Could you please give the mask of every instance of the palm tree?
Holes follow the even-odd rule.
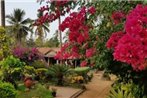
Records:
[[[13,13],[9,15],[6,15],[7,20],[10,25],[11,25],[11,29],[12,31],[10,32],[14,32],[15,38],[18,43],[21,43],[22,42],[22,38],[26,38],[26,37],[28,34],[28,32],[32,32],[32,30],[29,26],[29,25],[31,21],[31,19],[27,18],[28,19],[24,19],[25,13],[25,11],[18,8],[16,9],[14,9]]]
[[[41,24],[43,25],[35,25],[36,21],[36,20],[32,20],[32,24],[30,26],[34,31],[35,29],[35,35],[39,36],[38,37],[38,39],[42,40],[45,39],[43,38],[47,36],[47,32],[48,34],[50,30],[49,29],[49,23],[46,23],[48,22]],[[37,17],[39,17],[37,18],[41,17],[42,13],[38,13]],[[44,35],[45,35],[45,36],[44,36]]]
[[[32,29],[36,30],[35,31],[35,35],[39,36],[38,37],[38,38],[43,39],[45,38],[43,37],[46,37],[48,32],[50,31],[49,28],[49,24],[48,23],[44,23],[44,24],[36,26],[33,25],[33,24],[29,26],[33,28]],[[33,23],[34,23],[34,22],[33,21]],[[45,35],[45,36],[44,36],[44,35]]]

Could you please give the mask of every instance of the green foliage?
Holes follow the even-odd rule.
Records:
[[[91,77],[92,79],[92,77],[88,75],[88,73],[90,70],[90,68],[88,67],[78,67],[74,69],[74,72],[78,75],[83,77],[85,82],[88,82]]]
[[[70,74],[70,71],[68,66],[64,65],[53,65],[49,67],[47,74],[51,75],[53,77],[57,80],[57,85],[63,85],[63,81],[65,76],[68,74]]]
[[[58,47],[59,46],[58,33],[59,32],[56,32],[53,37],[48,40],[45,42],[45,46],[50,47]]]
[[[46,66],[45,67],[46,63],[43,61],[39,60],[35,60],[32,64],[33,67],[36,68],[45,68]]]
[[[36,74],[36,77],[38,77],[40,82],[45,82],[45,81],[47,77],[46,72],[47,74],[48,69],[46,68],[39,68],[35,70]]]
[[[58,32],[56,32],[53,36],[52,38],[45,40],[43,39],[45,38],[41,38],[39,37],[33,42],[32,40],[28,41],[32,43],[27,43],[29,44],[34,43],[34,46],[39,47],[58,47],[59,45],[58,35],[57,37]]]
[[[134,84],[133,82],[125,83],[121,83],[115,82],[115,85],[114,83],[112,90],[111,88],[110,93],[108,97],[106,98],[146,98],[147,96],[143,95],[143,93],[144,89],[138,85]]]
[[[134,95],[131,94],[131,92],[125,91],[124,89],[124,91],[120,89],[117,90],[111,89],[110,94],[108,98],[136,98],[132,96]]]
[[[24,10],[22,10],[17,8],[15,9],[14,9],[13,13],[9,15],[6,15],[7,20],[8,22],[11,26],[9,30],[12,34],[13,32],[13,36],[15,36],[16,43],[21,43],[23,38],[24,41],[29,31],[32,32],[31,28],[29,28],[28,24],[30,24],[31,20],[32,19],[26,18],[28,19],[24,19],[25,14]]]
[[[18,91],[18,93],[16,97],[17,98],[53,98],[52,93],[51,95],[51,91],[50,91],[44,87],[44,86],[40,84],[36,84],[34,88],[27,92],[23,90],[22,91]],[[21,85],[21,88],[19,89],[23,89],[25,87]]]
[[[90,68],[88,67],[77,67],[73,70],[78,74],[80,75],[87,74],[89,72]]]
[[[9,56],[1,61],[0,64],[2,69],[4,69],[8,70],[12,68],[22,68],[25,64],[25,63],[20,61],[20,59],[16,58],[11,55],[12,56]]]
[[[7,57],[10,53],[10,49],[9,51],[10,47],[10,45],[9,47],[10,43],[10,38],[8,38],[8,36],[6,34],[5,28],[1,27],[0,28],[0,60],[5,57]]]
[[[3,73],[2,78],[1,76],[2,80],[12,83],[12,85],[13,83],[15,87],[17,87],[15,82],[16,80],[20,80],[22,75],[24,64],[25,66],[25,63],[20,61],[19,59],[12,56],[8,56],[7,58],[3,59],[0,63],[0,67]]]
[[[23,76],[24,75],[25,76],[29,75],[30,76],[35,77],[36,74],[35,69],[34,67],[30,66],[24,66]]]
[[[16,98],[16,91],[12,84],[4,82],[1,82],[0,80],[0,98]]]
[[[142,1],[130,1],[132,2],[127,1],[119,0],[121,1],[113,0],[111,2],[107,0],[103,1],[99,0],[92,0],[94,1],[90,1],[84,2],[86,1],[81,1],[81,4],[87,6],[94,6],[96,9],[96,14],[89,18],[88,22],[89,24],[93,24],[94,28],[90,31],[90,37],[98,36],[98,38],[96,44],[97,49],[97,53],[94,59],[96,62],[96,67],[94,68],[98,68],[102,69],[107,68],[110,64],[109,58],[111,61],[111,51],[107,50],[106,45],[106,43],[112,33],[116,31],[123,30],[124,20],[120,24],[116,25],[113,22],[111,17],[113,12],[117,11],[121,11],[125,13],[127,16],[128,11],[134,7],[139,3],[142,3]]]

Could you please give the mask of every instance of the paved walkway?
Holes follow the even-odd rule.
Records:
[[[113,81],[104,80],[100,77],[102,77],[102,72],[98,72],[97,74],[94,74],[94,76],[91,82],[89,82],[86,86],[87,89],[83,94],[79,95],[80,96],[76,98],[106,98],[106,97],[108,94],[111,87],[111,83],[112,85]]]
[[[94,72],[94,76],[91,81],[92,82],[90,82],[86,85],[86,89],[87,88],[85,92],[84,92],[76,98],[105,98],[106,98],[107,94],[108,94],[111,87],[111,85],[113,82],[114,81],[110,81],[102,79],[102,76],[103,72],[99,71],[101,72],[99,72],[95,74]],[[76,97],[73,97],[73,95],[81,91],[81,89],[77,89],[68,87],[54,87],[57,88],[57,97],[54,98],[74,98]]]
[[[81,90],[81,89],[72,88],[68,87],[56,87],[57,89],[57,96],[54,98],[69,98],[73,95]]]

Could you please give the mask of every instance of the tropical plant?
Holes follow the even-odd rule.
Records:
[[[23,68],[25,64],[26,63],[19,61],[21,60],[12,56],[8,56],[7,58],[2,60],[0,63],[0,67],[3,72],[3,76],[2,80],[4,80],[4,81],[12,83],[15,87],[16,89],[17,87],[17,85],[15,81],[18,80],[20,80],[22,77]]]
[[[54,36],[45,42],[45,46],[50,47],[58,47],[59,46],[58,33],[57,32],[53,35]]]
[[[135,70],[142,70],[146,69],[147,61],[146,62],[146,58],[147,52],[146,54],[147,49],[146,48],[147,44],[146,39],[147,35],[145,30],[147,29],[146,26],[147,22],[143,19],[146,19],[147,17],[145,16],[146,12],[143,10],[145,10],[147,6],[142,4],[143,5],[139,5],[139,3],[135,8],[130,11],[126,18],[125,24],[123,28],[123,32],[122,30],[120,31],[114,32],[106,44],[108,48],[114,49],[113,52],[114,59],[116,59],[116,60],[130,64],[133,68]],[[139,18],[140,20],[140,22],[136,22],[138,21]],[[139,15],[139,17],[136,17],[136,15]],[[140,24],[143,23],[145,24]],[[141,49],[141,53],[140,51]]]
[[[25,91],[24,89],[25,89],[24,85],[21,85],[19,88],[23,90],[18,91],[18,93],[16,97],[17,98],[54,98],[52,95],[52,94],[50,90],[45,88],[45,86],[38,83],[39,84],[34,85],[34,88],[32,89],[28,92]]]
[[[64,79],[67,74],[70,74],[70,71],[68,66],[64,65],[57,65],[59,64],[50,66],[47,73],[53,77],[57,79],[57,85],[63,85]]]
[[[31,48],[19,46],[17,46],[13,48],[12,52],[13,56],[17,57],[18,58],[22,61],[29,65],[33,65],[31,64],[36,60],[40,59],[42,57],[37,48]]]
[[[134,97],[133,96],[131,93],[131,92],[120,90],[122,89],[116,89],[118,90],[111,89],[109,96],[109,97],[106,98],[136,98]]]
[[[0,28],[0,60],[6,57],[10,54],[10,44],[11,40],[10,39],[6,34],[5,28],[1,27]]]
[[[46,64],[46,62],[41,60],[35,60],[32,64],[33,67],[37,69],[39,68],[43,68],[47,67]]]
[[[134,82],[124,83],[120,83],[116,81],[113,85],[107,98],[146,98],[147,96],[143,94],[144,90],[142,86],[141,88],[140,86],[133,83]]]
[[[16,94],[17,94],[15,89],[13,85],[12,84],[0,81],[0,94],[1,98],[16,98]]]
[[[50,30],[49,29],[49,23],[44,23],[41,25],[34,25],[36,20],[32,20],[31,24],[30,25],[31,28],[35,30],[35,35],[39,36],[37,37],[43,39],[47,34],[47,32],[48,34]],[[38,19],[40,17],[39,13],[38,15]]]
[[[15,34],[14,35],[17,42],[18,40],[18,43],[21,43],[23,38],[24,40],[26,36],[27,36],[28,32],[32,32],[33,31],[29,28],[29,24],[31,21],[31,19],[27,18],[28,19],[24,19],[25,14],[24,10],[18,9],[19,8],[15,9],[14,9],[13,13],[9,15],[6,15],[7,20],[8,22],[11,26],[11,32]]]
[[[37,47],[38,46],[42,46],[44,42],[44,38],[46,37],[50,30],[49,29],[49,23],[44,23],[41,25],[35,25],[36,21],[37,20],[32,20],[31,25],[30,23],[30,28],[31,28],[36,31],[34,31],[35,35],[39,38],[36,39],[37,44],[36,42]],[[40,15],[40,14],[37,15],[39,19]],[[33,34],[33,33],[32,32],[32,34]],[[32,35],[31,34],[31,36],[32,36]],[[38,45],[38,43],[39,43],[39,44]]]

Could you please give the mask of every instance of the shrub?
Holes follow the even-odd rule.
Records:
[[[1,60],[6,57],[10,54],[10,46],[11,42],[12,42],[10,37],[7,36],[5,28],[1,27],[0,28],[0,60]]]
[[[39,68],[35,70],[36,76],[36,78],[39,78],[37,79],[43,82],[45,82],[45,81],[47,77],[46,72],[47,74],[48,69],[44,68]]]
[[[23,90],[22,91],[18,91],[18,93],[16,98],[53,98],[53,97],[50,90],[45,88],[46,87],[40,84],[36,84],[33,89],[32,89],[28,92],[27,92]],[[22,84],[21,89],[23,88],[24,90],[25,86],[24,87]]]
[[[39,60],[35,60],[32,64],[33,67],[36,68],[45,68],[46,66],[45,67],[46,63],[43,61]]]
[[[30,48],[18,46],[12,49],[12,54],[16,57],[20,59],[22,61],[29,65],[33,64],[31,63],[34,62],[36,60],[41,59],[39,58],[43,58],[42,57],[39,52],[37,48]]]
[[[111,91],[110,89],[110,95],[109,93],[108,98],[146,98],[147,96],[143,94],[144,90],[143,88],[138,85],[134,84],[133,82],[127,83],[120,83],[116,82],[112,87]]]
[[[22,75],[24,64],[25,66],[25,63],[20,61],[21,60],[12,56],[8,56],[6,59],[2,59],[4,60],[0,62],[0,68],[2,69],[3,73],[3,80],[7,82],[9,82],[13,84],[14,84],[15,88],[17,87],[16,83],[15,82],[16,80],[20,80]]]
[[[65,76],[70,73],[69,67],[68,67],[65,65],[53,65],[51,66],[50,66],[47,73],[53,77],[57,79],[57,85],[63,85],[64,76]]]
[[[82,76],[83,77],[85,82],[89,81],[89,78],[88,73],[90,69],[89,67],[78,67],[74,69],[74,72],[80,76]]]
[[[24,74],[24,76],[28,75],[34,77],[35,77],[36,71],[35,73],[35,68],[31,66],[24,66],[23,76]]]
[[[80,75],[83,75],[88,73],[90,69],[89,67],[78,67],[74,69],[75,72]]]
[[[12,84],[4,82],[1,82],[0,80],[0,98],[15,98],[16,96],[16,91]]]

